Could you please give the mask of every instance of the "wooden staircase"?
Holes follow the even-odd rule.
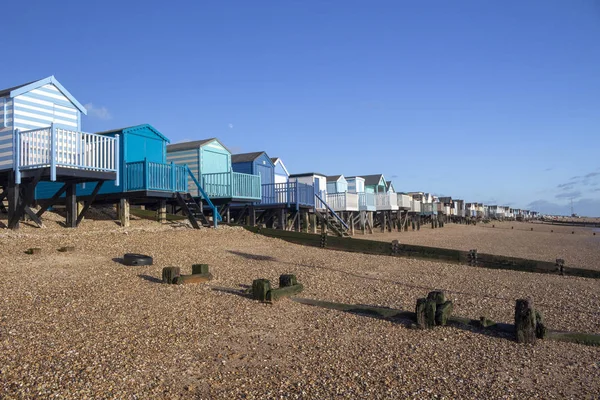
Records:
[[[183,212],[188,218],[193,228],[200,229],[202,224],[205,227],[210,227],[211,225],[209,221],[204,214],[202,206],[198,203],[190,193],[183,193],[177,192],[176,194],[177,200]],[[198,222],[200,220],[201,226]]]
[[[321,197],[317,194],[315,194],[316,199],[320,201],[325,207],[325,211],[320,211],[315,208],[315,212],[318,218],[332,231],[338,236],[343,237],[349,237],[349,227]]]

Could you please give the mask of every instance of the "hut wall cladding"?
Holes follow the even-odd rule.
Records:
[[[364,178],[359,178],[355,177],[353,178],[347,178],[348,190],[349,192],[356,193],[360,193],[365,192]]]
[[[170,153],[172,152],[167,153],[167,162],[173,162],[179,165],[187,165],[194,176],[198,179],[200,179],[199,160],[199,148],[194,148],[196,149],[184,150]],[[195,184],[192,178],[188,176],[188,188],[190,193],[194,196],[199,196],[199,190],[195,186]]]
[[[0,170],[12,169],[13,163],[13,139],[12,120],[13,122],[12,113],[13,101],[8,97],[2,97],[0,100]]]
[[[167,150],[167,161],[180,165],[187,164],[191,171],[199,182],[202,183],[202,175],[212,173],[223,173],[232,171],[231,160],[231,155],[228,150],[223,147],[217,140],[213,140],[191,149],[172,151]],[[195,196],[199,196],[199,192],[192,179],[188,176],[188,187],[191,194]]]
[[[327,192],[330,193],[343,193],[348,191],[348,183],[342,175],[337,181],[333,181],[327,182]]]
[[[274,182],[277,183],[287,183],[289,179],[284,169],[280,163],[275,164],[274,175]]]
[[[261,179],[261,184],[271,184],[275,182],[275,169],[273,164],[268,156],[263,152],[262,154],[252,161],[242,162],[236,163],[232,163],[232,167],[234,172],[256,175],[260,175]]]
[[[9,95],[0,99],[0,112],[2,116],[0,123],[0,170],[12,169],[13,163],[13,135],[15,128],[24,131],[46,127],[52,124],[71,130],[81,130],[81,123],[80,112],[74,104],[51,82],[42,86],[18,95],[11,99]]]

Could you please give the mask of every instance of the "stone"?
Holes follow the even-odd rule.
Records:
[[[26,254],[34,255],[38,255],[41,254],[42,250],[41,248],[31,248],[25,251]]]
[[[58,249],[59,252],[73,252],[75,251],[75,247],[73,246],[65,246]]]
[[[175,283],[175,279],[180,276],[180,267],[164,267],[162,271],[162,279],[163,283],[171,284]]]
[[[482,328],[485,328],[490,327],[497,324],[492,320],[484,316],[481,316],[480,319],[480,324]]]
[[[515,307],[515,330],[516,338],[518,343],[533,344],[536,342],[536,317],[532,298],[526,299],[517,299]]]

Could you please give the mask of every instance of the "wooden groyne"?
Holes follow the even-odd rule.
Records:
[[[403,244],[397,241],[389,242],[361,239],[357,239],[272,229],[257,227],[244,227],[252,232],[298,244],[336,250],[368,254],[394,256],[433,260],[470,265],[476,267],[513,270],[527,272],[552,274],[600,279],[600,271],[587,268],[565,266],[564,261],[558,259],[554,262],[527,259],[481,253],[474,250],[467,251],[423,246]]]

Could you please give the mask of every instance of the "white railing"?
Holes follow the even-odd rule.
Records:
[[[401,208],[408,210],[411,208],[412,199],[410,196],[402,194],[397,194],[398,200],[398,206]]]
[[[374,211],[376,210],[375,201],[375,197],[374,193],[359,192],[358,194],[359,198],[359,210],[362,211]]]
[[[398,210],[398,199],[396,193],[375,193],[376,210]]]
[[[343,192],[341,193],[328,193],[326,198],[327,202],[331,208],[335,211],[359,211],[358,193],[353,193]]]
[[[20,171],[29,169],[44,168],[50,168],[51,181],[56,181],[56,168],[60,167],[103,172],[116,172],[116,185],[119,185],[119,145],[118,134],[115,138],[106,136],[69,130],[52,126],[38,129],[21,132],[17,131],[16,138],[15,171],[17,179],[20,183]]]
[[[421,212],[421,201],[417,200],[412,200],[411,205],[411,209],[409,209],[413,212]]]

